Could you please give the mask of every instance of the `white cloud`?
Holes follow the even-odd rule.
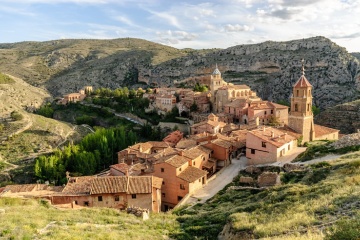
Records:
[[[237,24],[233,25],[232,24],[228,24],[224,26],[225,31],[230,32],[237,32],[250,31],[254,30],[254,27],[252,27],[245,25],[241,25]]]

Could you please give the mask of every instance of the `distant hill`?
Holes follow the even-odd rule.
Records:
[[[358,53],[351,53],[351,55],[353,55],[355,57],[359,60],[360,60],[360,52],[356,52]]]
[[[240,45],[224,49],[216,49],[198,50],[186,49],[182,50],[143,40],[130,38],[107,40],[59,40],[44,42],[28,42],[0,44],[0,71],[20,77],[32,85],[45,87],[54,96],[76,91],[86,85],[114,88],[126,85],[138,87],[157,86],[173,86],[175,82],[186,78],[212,73],[216,62],[225,80],[233,83],[250,85],[262,98],[275,101],[289,99],[291,86],[300,76],[301,59],[305,59],[306,76],[314,87],[314,103],[323,109],[342,103],[357,99],[360,88],[360,81],[359,60],[341,47],[323,37],[315,37],[306,39],[283,42],[276,42],[270,41],[258,44]]]

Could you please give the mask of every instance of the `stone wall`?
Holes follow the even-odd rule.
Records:
[[[259,187],[266,187],[273,186],[277,185],[281,183],[280,179],[280,175],[278,173],[274,172],[263,172],[262,174],[258,176],[257,183]]]

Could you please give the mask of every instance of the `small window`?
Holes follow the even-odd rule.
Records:
[[[266,142],[262,142],[262,147],[266,148]]]
[[[89,202],[88,201],[84,201],[84,206],[89,206]]]
[[[294,108],[295,106],[295,111],[298,111],[298,104],[295,104]]]
[[[132,194],[132,199],[136,199],[136,194]]]
[[[181,201],[183,197],[182,196],[178,196],[178,201]]]
[[[251,149],[251,154],[255,154],[255,149]]]
[[[164,168],[161,168],[161,172],[164,172]]]
[[[114,199],[114,201],[119,201],[120,199],[120,197],[119,196],[115,196]]]
[[[162,185],[165,185],[165,183],[166,182],[162,181]]]
[[[193,166],[195,166],[196,161],[193,161]]]
[[[273,110],[271,110],[271,114],[273,114]]]
[[[75,201],[75,204],[78,205],[78,203],[79,202]]]
[[[162,197],[165,198],[165,193],[162,193]]]
[[[102,196],[98,196],[98,200],[99,202],[102,201],[103,201],[103,200]]]
[[[180,171],[183,169],[179,168],[179,172]]]
[[[297,98],[299,95],[299,90],[297,90]]]
[[[288,150],[290,150],[290,143],[288,146]]]
[[[185,190],[185,188],[184,184],[180,184],[180,188],[181,190]]]
[[[267,115],[267,111],[264,111],[264,115]]]

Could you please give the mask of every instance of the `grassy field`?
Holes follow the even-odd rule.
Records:
[[[5,210],[5,214],[0,214],[0,238],[9,239],[52,239],[50,240],[81,239],[166,239],[169,234],[175,232],[179,231],[179,225],[175,220],[175,215],[163,213],[159,214],[151,214],[151,219],[147,221],[143,221],[133,215],[128,214],[112,209],[101,209],[89,208],[72,210],[70,209],[60,210],[48,205],[45,201],[39,201],[27,199],[20,199],[0,198],[0,208]]]
[[[68,139],[76,142],[90,132],[87,129],[82,127],[75,127],[70,124],[43,117],[35,114],[28,114],[28,115],[32,122],[32,126],[27,130],[11,138],[2,145],[0,145],[0,153],[3,159],[15,163],[20,159],[26,157],[30,157],[35,154],[50,152],[60,144],[62,143],[66,144],[66,139]]]
[[[218,235],[226,224],[228,228],[228,235],[236,236],[232,239],[323,239],[332,225],[341,220],[355,218],[360,220],[360,152],[355,152],[344,156],[340,159],[330,164],[321,164],[313,165],[305,170],[287,173],[282,173],[283,184],[266,190],[222,190],[214,197],[204,204],[198,204],[191,209],[181,209],[174,212],[178,215],[177,219],[181,224],[183,232],[174,236],[178,239],[190,239],[196,237],[200,239],[217,239]],[[238,178],[228,186],[239,185]]]

